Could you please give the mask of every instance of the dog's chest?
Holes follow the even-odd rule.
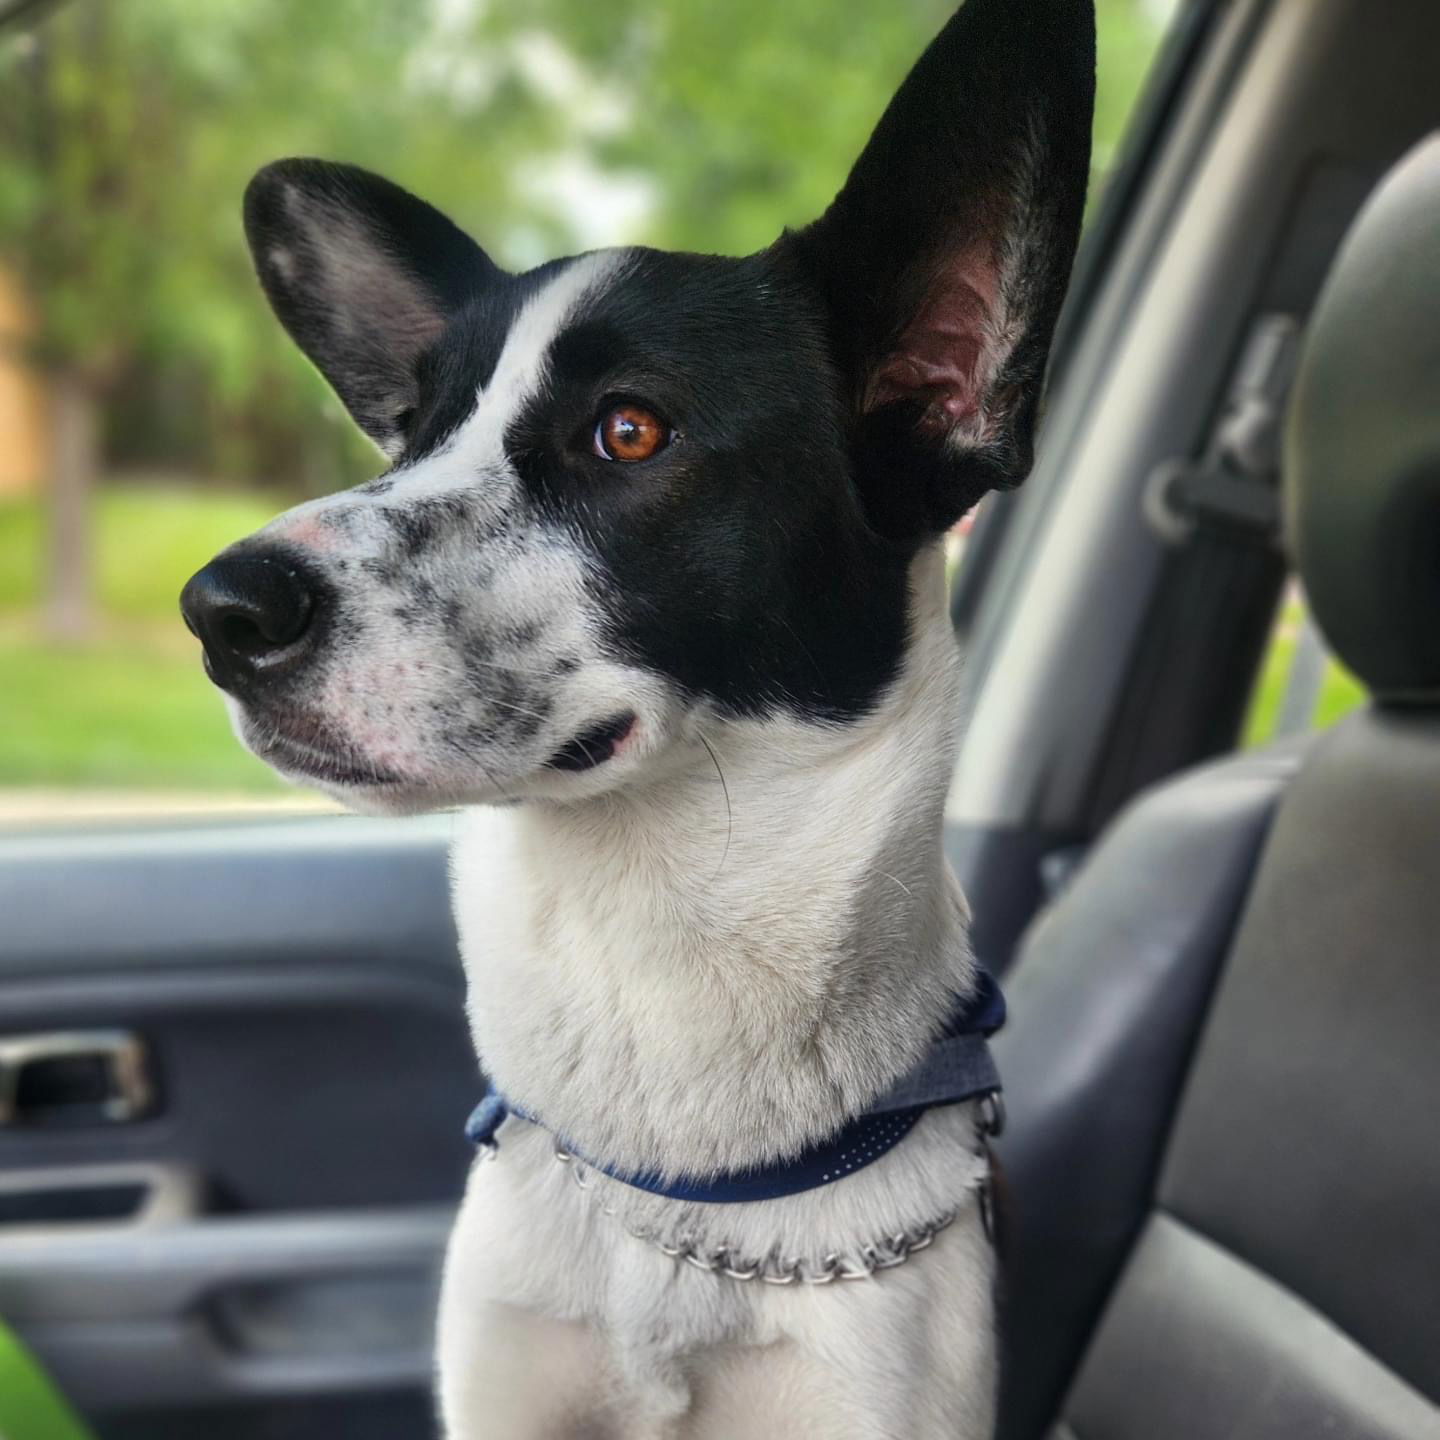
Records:
[[[503,1091],[582,1147],[622,1168],[743,1169],[753,1162],[756,1135],[798,1151],[854,1090],[859,1104],[915,1056],[898,1043],[880,1056],[873,1049],[896,1034],[923,1046],[928,1013],[945,1002],[919,993],[922,984],[943,992],[947,977],[930,975],[923,958],[837,983],[837,972],[857,948],[856,878],[879,842],[852,826],[820,883],[794,883],[772,863],[749,867],[744,839],[710,856],[680,796],[675,806],[673,846],[658,825],[642,835],[620,823],[593,835],[554,825],[540,842],[532,816],[476,811],[464,816],[453,859],[456,914],[470,982],[470,1020],[482,1062]],[[886,1008],[885,1025],[820,1026],[847,1007]],[[889,914],[880,904],[864,910],[865,921],[886,926]],[[906,954],[910,937],[886,934],[884,948]],[[935,890],[935,878],[910,873],[909,883]],[[910,992],[899,998],[877,992],[901,981]],[[713,878],[722,855],[726,873]]]
[[[513,1119],[502,1130],[499,1158],[477,1163],[447,1264],[441,1368],[464,1375],[518,1332],[534,1336],[521,1350],[554,1356],[557,1346],[571,1347],[569,1364],[543,1367],[548,1387],[573,1387],[570,1409],[604,1415],[613,1429],[596,1433],[676,1440],[772,1436],[779,1406],[787,1435],[841,1440],[938,1433],[930,1412],[947,1417],[946,1435],[982,1434],[990,1390],[992,1255],[963,1175],[951,1174],[943,1186],[963,1204],[960,1217],[930,1248],[902,1267],[867,1281],[783,1289],[702,1272],[628,1232],[632,1224],[654,1224],[663,1207],[609,1214],[611,1191],[578,1189],[544,1132]],[[959,1114],[918,1141],[931,1156],[904,1155],[900,1175],[847,1182],[816,1198],[744,1207],[709,1207],[706,1216],[681,1215],[680,1225],[700,1228],[702,1243],[740,1234],[739,1245],[830,1246],[876,1226],[898,1192],[917,1190],[921,1207],[936,1203],[913,1175],[958,1164]],[[954,1427],[955,1420],[975,1408],[980,1428]],[[898,1373],[918,1378],[901,1396],[892,1383]]]
[[[527,1314],[578,1326],[598,1339],[593,1360],[605,1377],[601,1388],[636,1415],[657,1415],[689,1405],[682,1357],[719,1347],[765,1345],[778,1337],[773,1318],[767,1320],[761,1295],[696,1271],[629,1233],[620,1217],[609,1214],[599,1191],[583,1192],[553,1155],[553,1139],[539,1129],[513,1119],[500,1131],[500,1153],[494,1161],[477,1161],[447,1266],[447,1285],[467,1306],[493,1299]]]

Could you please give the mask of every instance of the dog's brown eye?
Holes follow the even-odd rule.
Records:
[[[650,459],[668,446],[672,437],[670,430],[656,415],[639,405],[626,403],[615,407],[603,416],[597,425],[594,438],[594,453],[608,460],[632,463]]]

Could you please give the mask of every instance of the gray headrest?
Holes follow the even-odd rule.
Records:
[[[1289,543],[1317,620],[1337,655],[1384,701],[1440,704],[1440,138],[1439,134],[1416,148],[1392,171],[1362,211],[1340,251],[1310,325],[1292,402],[1287,445],[1286,516]]]

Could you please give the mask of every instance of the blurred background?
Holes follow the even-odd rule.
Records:
[[[296,152],[348,160],[385,173],[445,209],[507,267],[527,267],[555,254],[627,242],[740,254],[823,211],[904,72],[953,8],[951,0],[732,0],[714,6],[627,0],[348,0],[10,0],[11,22],[0,34],[0,825],[109,814],[246,806],[296,798],[236,744],[175,607],[182,581],[213,553],[300,498],[355,484],[382,467],[271,316],[253,279],[240,228],[239,199],[247,179],[265,161]],[[1101,0],[1096,169],[1102,184],[1176,0]],[[1326,707],[1346,704],[1345,681],[1335,679]]]

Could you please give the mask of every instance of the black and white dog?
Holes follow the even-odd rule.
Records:
[[[346,166],[294,159],[264,169],[246,194],[245,221],[261,281],[280,319],[392,464],[379,480],[293,510],[205,567],[183,602],[244,742],[283,774],[373,813],[463,807],[452,875],[483,1067],[519,1111],[498,1127],[498,1158],[476,1164],[448,1257],[439,1345],[442,1411],[455,1440],[668,1437],[954,1440],[990,1434],[994,1401],[993,1262],[979,1203],[987,1168],[975,1102],[931,1108],[878,1158],[793,1195],[733,1204],[656,1194],[605,1173],[707,1180],[773,1166],[826,1142],[915,1064],[974,977],[964,903],[941,855],[941,820],[958,723],[957,663],[944,592],[942,536],[985,492],[1025,477],[1046,356],[1072,262],[1086,191],[1094,78],[1093,0],[969,0],[918,63],[824,218],[744,259],[626,249],[589,253],[512,276],[437,211],[383,179]]]

